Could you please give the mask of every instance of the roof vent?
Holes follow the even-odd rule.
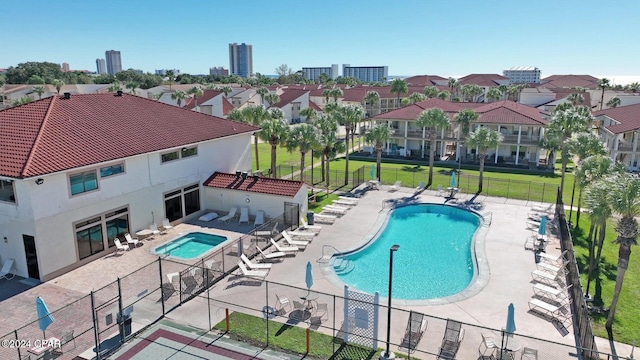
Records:
[[[253,174],[253,180],[256,181],[259,179],[259,175],[257,174]]]
[[[68,99],[67,100],[71,98],[71,94],[70,92],[66,92],[62,95],[64,95],[64,99]]]
[[[247,172],[242,172],[242,178],[245,179],[247,178],[248,174]]]
[[[241,176],[242,172],[240,171],[236,171],[235,173],[237,178],[239,178]]]
[[[118,90],[116,94],[116,96],[121,97],[122,97],[123,93],[123,92],[122,90]]]

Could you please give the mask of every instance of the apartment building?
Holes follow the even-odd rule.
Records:
[[[239,44],[233,43],[229,45],[229,51],[230,73],[245,78],[253,76],[252,45],[247,44],[243,43]]]
[[[525,83],[529,84],[536,83],[540,83],[541,79],[541,72],[539,68],[535,67],[530,67],[522,66],[520,67],[512,67],[506,70],[503,70],[503,76],[509,78],[509,84],[520,84]]]
[[[388,66],[350,66],[350,64],[343,64],[343,70],[342,77],[353,77],[358,79],[364,82],[382,82],[388,80]]]
[[[338,64],[332,64],[332,67],[302,67],[302,71],[305,78],[312,81],[316,81],[319,78],[320,74],[326,74],[332,79],[336,79],[339,75],[339,69]]]

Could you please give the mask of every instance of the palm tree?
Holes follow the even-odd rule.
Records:
[[[364,98],[365,103],[366,103],[370,104],[371,108],[371,110],[369,114],[369,116],[374,116],[374,109],[377,104],[379,107],[380,97],[380,96],[378,92],[374,91],[367,91],[367,92]]]
[[[611,201],[611,206],[614,213],[620,216],[616,223],[615,229],[618,235],[615,241],[619,247],[616,282],[607,320],[605,326],[607,330],[611,333],[613,322],[615,315],[617,303],[621,292],[624,278],[629,262],[632,245],[637,245],[638,231],[638,223],[635,217],[640,215],[640,179],[626,174],[613,176],[613,181],[610,182],[609,197]]]
[[[464,142],[470,131],[471,124],[475,122],[479,118],[479,114],[471,109],[463,109],[456,114],[454,119],[459,126],[458,133],[458,144],[456,145],[461,145],[460,142]],[[458,150],[460,150],[460,156],[467,153],[465,144],[464,149],[460,149],[460,146],[458,146]]]
[[[505,84],[502,84],[497,87],[498,89],[501,93],[501,99],[505,99],[507,95],[507,93],[509,86]]]
[[[453,97],[455,92],[459,87],[460,86],[458,81],[454,78],[450,77],[448,80],[448,86],[450,89],[451,99],[449,100],[453,101]]]
[[[568,140],[569,151],[576,159],[576,169],[575,180],[573,185],[571,203],[570,222],[573,211],[575,188],[577,184],[579,187],[578,206],[576,220],[576,228],[579,228],[579,221],[581,210],[582,192],[583,188],[589,183],[587,181],[593,181],[591,174],[594,170],[591,165],[583,169],[583,162],[587,159],[593,156],[603,156],[607,154],[607,151],[603,143],[598,136],[592,133],[579,133]]]
[[[345,126],[346,138],[346,144],[348,147],[349,141],[349,137],[355,127],[364,116],[364,110],[361,106],[348,104],[349,105],[339,105],[331,114],[336,120],[340,124]],[[350,149],[347,148],[345,158],[345,185],[348,184],[349,172],[349,159]]]
[[[400,95],[408,93],[408,86],[405,80],[403,79],[397,78],[393,80],[391,84],[390,93],[394,93],[397,94],[397,100],[396,104],[399,109],[400,105]]]
[[[269,93],[264,96],[264,100],[269,104],[269,107],[271,107],[275,105],[280,102],[280,96],[274,93]]]
[[[286,142],[286,147],[289,152],[293,152],[297,148],[301,154],[300,167],[300,181],[304,181],[305,157],[307,153],[317,146],[318,138],[318,133],[316,128],[312,124],[305,123],[292,130]]]
[[[127,83],[126,86],[129,90],[130,88],[130,94],[135,94],[135,89],[139,87],[139,83],[134,81]]]
[[[319,131],[317,147],[322,155],[322,164],[323,176],[328,190],[330,183],[330,161],[336,154],[344,151],[344,143],[337,138],[338,122],[332,116],[322,115],[315,124]]]
[[[435,98],[437,97],[439,92],[436,86],[426,86],[424,89],[424,94],[428,99]]]
[[[578,93],[571,93],[567,98],[568,101],[575,106],[580,105],[584,103],[584,96]]]
[[[214,83],[210,83],[206,84],[206,89],[209,90],[215,90],[219,91],[218,85]]]
[[[166,76],[169,83],[170,91],[172,90],[172,85],[175,79],[175,74],[173,70],[168,70],[165,72],[165,76]]]
[[[426,96],[423,94],[417,92],[413,92],[409,97],[410,101],[414,104],[418,102],[423,101],[426,99]]]
[[[427,187],[431,186],[433,177],[433,168],[437,136],[440,130],[449,127],[449,119],[446,113],[442,109],[434,108],[424,111],[420,114],[416,122],[417,126],[423,129],[423,136],[427,128],[429,129],[427,133],[427,138],[430,142],[429,155],[429,175]]]
[[[33,88],[33,92],[37,93],[39,97],[40,100],[41,98],[43,93],[47,92],[46,91],[44,87],[45,86],[36,86]]]
[[[638,92],[639,89],[640,91],[640,82],[634,82],[627,85],[627,89],[634,93]]]
[[[285,115],[283,111],[279,108],[272,108],[268,109],[268,113],[272,119],[285,119]]]
[[[410,104],[411,102],[412,101],[408,98],[403,98],[401,101],[402,106],[406,106]]]
[[[194,110],[198,111],[198,104],[197,99],[203,95],[203,91],[201,87],[199,86],[195,86],[190,89],[189,89],[187,93],[193,96],[195,103]]]
[[[331,89],[324,89],[322,93],[322,96],[325,97],[326,103],[327,104],[329,103],[329,99],[331,96]]]
[[[283,118],[271,118],[266,120],[265,120],[260,124],[261,130],[258,135],[261,139],[267,142],[271,145],[271,174],[274,179],[276,176],[276,163],[277,145],[286,143],[289,133],[289,126]]]
[[[234,90],[231,87],[231,86],[226,85],[222,87],[219,90],[223,92],[225,97],[229,97],[227,96]]]
[[[461,92],[463,96],[462,95],[463,102],[467,101],[468,99],[466,98],[470,96],[471,89],[471,85],[470,84],[466,84],[462,86],[461,85],[460,92]]]
[[[508,100],[516,101],[517,99],[517,95],[519,91],[518,87],[514,85],[509,85],[506,91]]]
[[[271,117],[271,113],[261,106],[249,106],[240,111],[241,115],[240,121],[259,127],[263,122]],[[255,157],[256,165],[256,170],[260,170],[259,160],[258,141],[258,136],[254,136]]]
[[[611,108],[615,108],[620,105],[621,101],[619,97],[618,99],[617,95],[616,97],[611,98],[607,103],[606,105]]]
[[[442,90],[437,94],[437,98],[441,99],[442,100],[446,100],[451,97],[451,93],[450,92],[446,90]]]
[[[570,145],[568,141],[574,133],[588,132],[592,117],[589,110],[583,106],[574,106],[569,103],[564,103],[562,107],[557,107],[554,111],[551,120],[548,125],[547,132],[551,137],[556,137],[559,141],[562,153],[561,152],[562,169],[560,189],[559,190],[561,194],[563,193],[566,169],[569,158]]]
[[[227,115],[227,119],[241,122],[245,122],[244,117],[242,110],[235,108],[233,109],[231,109]]]
[[[468,91],[470,96],[471,96],[471,102],[478,102],[479,100],[479,96],[483,94],[484,92],[483,88],[476,84],[472,84],[474,85],[471,85]]]
[[[65,84],[62,80],[58,79],[54,79],[52,83],[52,85],[56,88],[58,96],[61,90],[61,89]]]
[[[184,91],[178,90],[177,91],[170,95],[173,100],[177,100],[177,106],[180,107],[181,107],[182,102],[185,98],[186,100],[187,95]]]
[[[603,78],[598,81],[598,83],[597,87],[601,89],[601,93],[600,110],[604,109],[603,108],[604,102],[604,96],[605,90],[611,87],[611,85],[610,80],[606,78]]]
[[[311,124],[312,124],[317,117],[317,112],[314,108],[308,107],[306,108],[305,108],[300,111],[300,115],[304,116],[305,118],[305,122]]]
[[[113,83],[112,83],[110,87],[108,89],[109,92],[113,92],[122,91],[122,87],[120,83],[117,81]]]
[[[387,142],[390,138],[391,134],[391,130],[387,123],[381,123],[375,125],[368,129],[365,134],[365,138],[366,142],[373,144],[373,148],[375,149],[377,157],[376,164],[376,178],[380,180],[381,178],[381,158],[382,152]]]
[[[518,84],[517,87],[517,97],[516,101],[518,102],[520,101],[520,97],[523,89],[528,88],[529,86],[529,84],[525,84],[527,83],[523,84]]]
[[[502,97],[503,96],[501,91],[496,87],[492,87],[488,92],[487,94],[487,98],[489,101],[490,102],[494,102],[500,100]]]
[[[479,184],[478,193],[481,193],[483,189],[483,175],[485,158],[489,149],[495,149],[502,142],[503,136],[498,132],[485,127],[480,127],[474,131],[470,133],[466,141],[468,147],[477,147],[480,161],[479,170]]]
[[[585,204],[589,207],[590,211],[589,215],[591,222],[587,240],[589,245],[589,263],[587,277],[587,284],[585,292],[588,298],[589,292],[591,280],[594,274],[597,276],[600,262],[601,252],[604,242],[606,231],[607,220],[612,216],[612,210],[608,195],[610,190],[608,182],[601,179],[589,184],[585,191]],[[598,233],[598,242],[595,238]],[[598,248],[596,256],[596,247]]]
[[[561,149],[561,141],[560,137],[555,134],[550,134],[549,132],[545,132],[544,136],[540,142],[540,147],[547,150],[546,158],[547,166],[552,169],[555,167],[556,155]]]
[[[335,98],[334,99],[334,103],[337,103],[338,99],[338,98],[343,96],[343,92],[341,88],[337,87],[335,87],[330,90],[331,97]]]
[[[265,99],[265,95],[269,93],[269,90],[265,87],[263,86],[256,90],[256,92],[259,96],[260,94],[261,100],[261,104],[264,104]]]

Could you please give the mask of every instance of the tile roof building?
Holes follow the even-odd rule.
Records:
[[[593,115],[599,125],[599,134],[613,160],[624,163],[628,170],[635,171],[639,171],[640,153],[640,104],[629,105],[617,107],[594,112]]]

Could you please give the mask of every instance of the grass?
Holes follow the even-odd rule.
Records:
[[[306,354],[306,329],[296,326],[257,317],[233,311],[230,315],[230,335],[240,340],[261,346],[267,345],[267,322],[269,331],[268,333],[269,347],[297,354]],[[341,339],[310,330],[310,349],[308,356],[313,358],[337,360],[358,359],[376,359],[381,349],[377,351],[351,344],[345,344]],[[224,332],[227,326],[224,320],[213,327]],[[407,358],[401,354],[396,354],[398,358]]]
[[[288,152],[286,148],[278,146],[276,150],[276,157],[277,165],[288,165],[292,167],[288,169],[285,167],[282,168],[283,172],[280,176],[285,176],[291,173],[299,170],[301,155],[299,151]],[[259,143],[258,145],[260,169],[265,173],[270,169],[271,163],[271,146],[266,143]],[[255,156],[255,146],[252,142],[251,148],[252,162],[252,169],[256,171]],[[305,166],[311,165],[311,153],[305,154]],[[315,160],[319,162],[319,159]]]
[[[314,192],[315,199],[315,203],[310,200],[309,203],[309,210],[318,213],[322,211],[322,209],[325,205],[329,205],[333,203],[333,200],[338,200],[338,195],[333,193],[328,194],[325,192]]]
[[[612,331],[614,340],[629,344],[636,340],[640,340],[640,307],[636,305],[640,295],[640,255],[632,253],[637,249],[632,249],[629,266],[626,272],[622,290],[617,307]],[[602,253],[599,274],[595,275],[591,283],[589,291],[596,305],[604,305],[607,309],[610,305],[616,281],[618,254],[619,245],[612,243],[617,236],[614,228],[615,224],[613,221],[608,221],[606,235]],[[588,216],[582,215],[580,219],[579,228],[572,230],[573,239],[576,256],[581,274],[581,280],[584,292],[586,290],[589,253],[587,239],[590,223]],[[605,327],[606,315],[592,314],[592,324],[594,332],[598,337],[609,338]]]

